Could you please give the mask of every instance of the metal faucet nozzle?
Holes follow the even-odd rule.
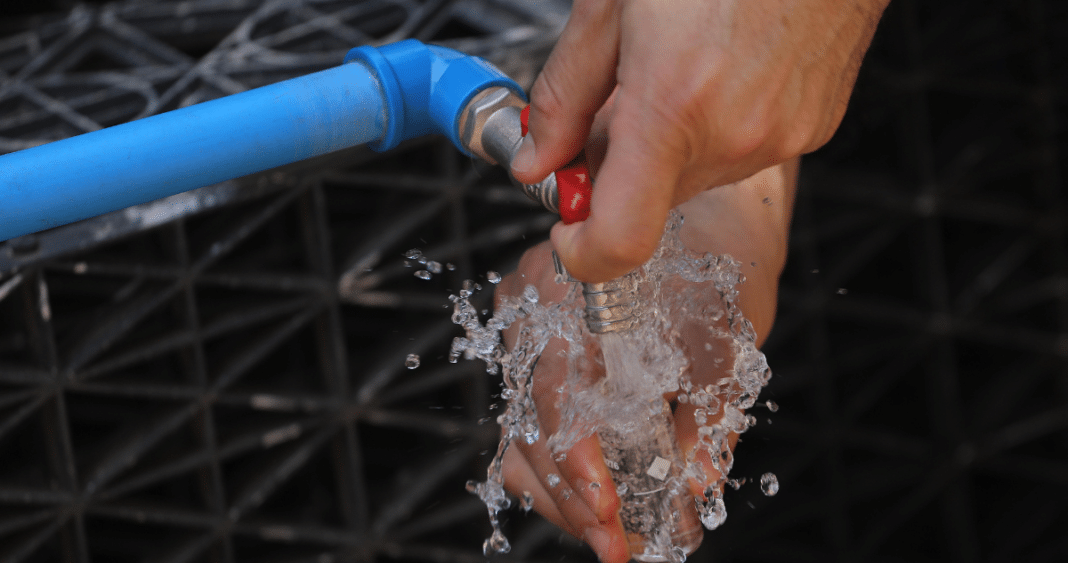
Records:
[[[637,281],[635,272],[631,272],[613,280],[599,283],[582,283],[585,306],[585,319],[587,326],[592,333],[598,334],[631,330],[637,324]],[[555,250],[552,254],[555,272],[566,281],[573,282],[577,281],[568,274]]]

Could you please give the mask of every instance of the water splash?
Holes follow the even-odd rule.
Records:
[[[774,496],[779,490],[779,483],[776,475],[770,472],[762,475],[760,479],[760,487],[763,493],[767,496]]]
[[[420,365],[420,356],[416,354],[408,354],[405,360],[405,367],[410,370],[418,368]]]
[[[629,368],[639,376],[625,378],[629,387],[617,390],[608,402],[597,374],[606,369],[597,353],[603,346],[618,347],[590,334],[583,319],[583,302],[579,284],[573,284],[560,303],[541,304],[536,288],[527,285],[522,295],[501,297],[493,316],[483,324],[469,297],[481,287],[470,281],[453,297],[453,322],[463,327],[466,334],[454,340],[449,359],[453,363],[460,358],[484,360],[488,374],[500,374],[505,410],[497,419],[503,435],[487,473],[487,480],[470,487],[486,504],[494,533],[484,546],[488,553],[508,551],[497,514],[511,505],[503,489],[502,461],[506,450],[518,439],[533,445],[540,437],[531,381],[533,368],[551,338],[563,339],[568,373],[559,391],[560,430],[545,438],[554,455],[565,454],[578,441],[613,426],[626,436],[628,423],[636,426],[649,417],[632,415],[651,408],[649,401],[620,401],[621,396],[646,397],[675,396],[681,405],[693,405],[698,441],[696,450],[682,454],[677,482],[688,480],[709,481],[696,453],[706,451],[718,476],[695,501],[704,527],[715,530],[727,517],[722,491],[733,463],[730,436],[744,432],[753,424],[744,411],[752,407],[772,375],[765,358],[756,347],[756,332],[737,307],[738,285],[744,281],[737,262],[728,256],[700,255],[683,247],[679,234],[683,218],[673,213],[660,246],[650,261],[637,271],[640,321],[636,329],[620,336]],[[503,345],[500,332],[522,319],[522,324],[511,352]],[[658,551],[674,562],[685,559],[661,533]],[[634,490],[634,485],[618,478],[614,488],[621,497]],[[682,335],[704,334],[701,343],[688,348]],[[622,468],[619,462],[606,456],[606,463],[613,471]],[[422,256],[405,256],[417,260]]]

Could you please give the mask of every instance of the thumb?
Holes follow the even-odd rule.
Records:
[[[536,183],[569,162],[581,151],[596,112],[603,104],[614,88],[619,35],[617,6],[612,2],[580,1],[575,2],[570,18],[544,68],[531,89],[531,103],[528,125],[529,134],[525,136],[511,164],[513,177],[524,183]]]
[[[652,255],[659,243],[668,214],[674,205],[675,189],[682,171],[682,156],[667,149],[671,144],[651,136],[657,128],[646,126],[635,111],[629,111],[624,100],[619,99],[610,125],[608,149],[594,184],[588,220],[570,225],[556,224],[551,233],[553,245],[568,271],[576,279],[587,282],[601,282],[616,278],[644,264]]]

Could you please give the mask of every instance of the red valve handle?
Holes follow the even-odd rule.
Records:
[[[583,155],[581,155],[572,162],[555,172],[558,195],[558,204],[561,220],[566,224],[570,224],[583,221],[588,218],[590,211],[590,200],[592,196],[592,179]],[[521,131],[524,137],[528,131],[527,125],[530,107],[526,106],[521,112]]]

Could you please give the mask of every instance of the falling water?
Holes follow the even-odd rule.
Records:
[[[498,513],[511,505],[503,489],[502,462],[506,450],[518,439],[533,445],[540,437],[531,381],[533,366],[552,337],[566,341],[568,375],[559,391],[560,429],[546,439],[555,456],[565,455],[578,440],[598,434],[620,497],[652,492],[657,481],[661,488],[684,488],[688,479],[709,483],[702,495],[695,498],[700,520],[708,530],[722,525],[727,515],[721,492],[734,461],[728,440],[756,422],[743,411],[752,407],[772,374],[762,353],[756,347],[756,332],[737,307],[737,285],[745,280],[731,256],[700,255],[685,248],[678,237],[683,218],[673,213],[659,248],[649,262],[637,270],[640,320],[636,329],[604,339],[589,333],[583,318],[583,302],[579,285],[574,283],[561,303],[541,304],[536,288],[528,285],[521,296],[502,297],[494,314],[483,324],[469,297],[480,287],[469,281],[453,299],[453,322],[463,327],[466,335],[455,338],[449,360],[483,359],[490,374],[500,374],[506,407],[497,420],[503,429],[502,438],[487,473],[487,481],[469,486],[486,503],[494,532],[484,545],[485,553],[507,552],[510,548],[498,522]],[[672,416],[663,396],[675,397],[680,405],[692,405],[699,443],[694,451],[673,453],[674,459],[627,461],[611,454],[613,440],[620,440],[620,450],[634,447],[633,437],[648,433],[650,417]],[[663,560],[682,561],[688,551],[673,543],[669,533],[659,533],[651,550],[669,555]],[[501,331],[521,320],[519,335],[511,351],[502,344]],[[697,451],[706,451],[719,476],[711,480],[698,460]],[[590,378],[589,372],[607,371],[610,377]],[[604,353],[591,363],[589,351],[599,349]],[[637,478],[628,463],[642,464]],[[623,377],[611,377],[612,372],[627,374]]]

